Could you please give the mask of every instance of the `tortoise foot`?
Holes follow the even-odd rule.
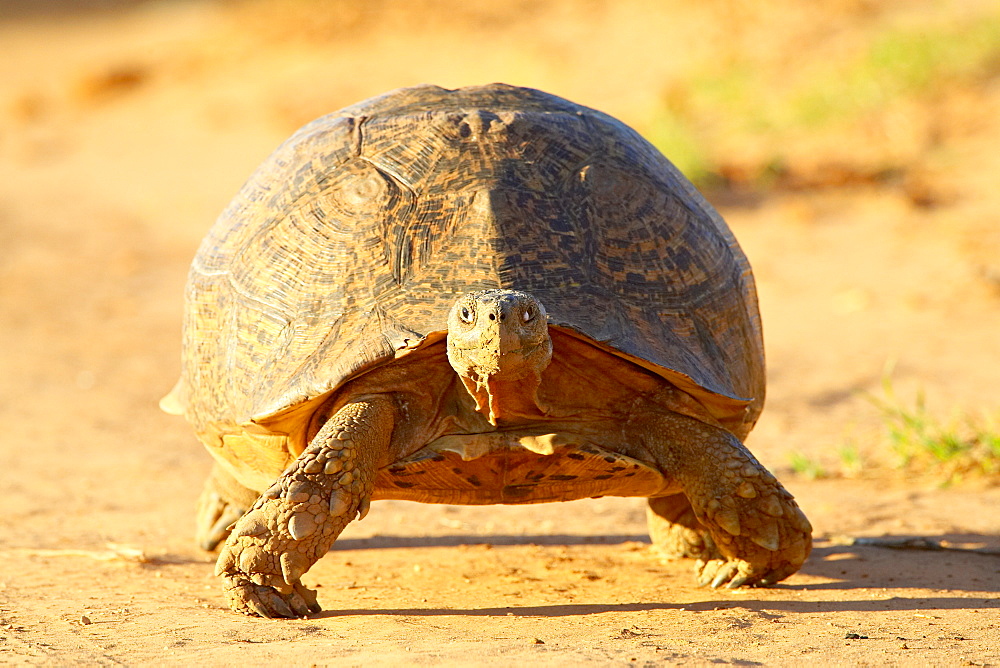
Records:
[[[216,574],[223,578],[226,597],[234,611],[267,617],[297,617],[320,611],[315,594],[301,584],[300,577],[328,551],[335,539],[351,520],[366,513],[373,488],[376,468],[371,455],[383,448],[392,427],[392,415],[384,411],[385,400],[348,405],[326,423],[306,450],[284,474],[257,499],[250,511],[237,521],[218,558]]]
[[[223,578],[223,589],[231,609],[253,616],[270,617],[300,617],[320,610],[314,593],[303,586],[299,577],[328,550],[332,542],[333,526],[328,520],[327,510],[318,503],[294,503],[285,498],[263,498],[237,523],[219,554],[215,573]],[[298,518],[307,516],[312,523],[312,530],[306,536]],[[266,495],[280,493],[276,484]],[[313,519],[317,515],[323,517],[318,525]],[[341,517],[341,527],[346,523]]]
[[[807,558],[811,548],[811,526],[790,494],[768,473],[764,469],[753,483],[745,480],[738,486],[736,494],[713,498],[706,503],[700,520],[707,526],[713,537],[722,557],[699,561],[698,572],[700,585],[734,588],[744,585],[771,585],[795,573]]]
[[[315,591],[307,588],[299,580],[291,585],[283,582],[276,586],[255,583],[242,574],[223,576],[223,589],[230,608],[247,615],[269,618],[301,618],[321,611]]]
[[[790,494],[767,469],[763,467],[733,434],[723,429],[681,415],[668,413],[653,416],[649,423],[637,422],[657,434],[661,469],[674,480],[684,493],[650,499],[650,525],[655,541],[657,530],[663,542],[677,552],[699,558],[699,581],[712,587],[773,584],[795,573],[808,557],[811,547],[811,526]]]
[[[267,491],[252,509],[237,522],[220,553],[215,573],[223,578],[223,588],[231,609],[245,614],[266,617],[300,617],[320,610],[314,593],[301,584],[301,576],[328,551],[334,539],[357,512],[360,500],[352,499],[344,503],[337,491],[342,491],[342,484],[331,494],[328,486],[289,477],[291,484],[284,478]]]

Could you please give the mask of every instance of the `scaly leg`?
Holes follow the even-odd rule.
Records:
[[[637,417],[630,425],[666,477],[679,485],[692,506],[697,521],[708,531],[721,557],[699,561],[699,582],[716,587],[723,585],[733,588],[746,584],[773,584],[796,572],[807,558],[811,548],[811,526],[789,493],[753,456],[737,438],[724,429],[676,413],[657,413]]]
[[[386,397],[373,396],[361,399],[342,408],[329,419],[299,458],[258,500],[247,514],[237,522],[218,559],[216,573],[224,578],[224,589],[231,608],[244,614],[266,617],[297,617],[320,611],[315,592],[306,588],[299,579],[327,551],[345,526],[359,514],[363,517],[367,512],[379,462],[385,457],[396,417],[392,402]]]

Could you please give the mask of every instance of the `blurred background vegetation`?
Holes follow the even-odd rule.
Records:
[[[927,198],[913,174],[939,166],[941,148],[952,136],[967,133],[958,108],[1000,75],[1000,4],[993,2],[917,2],[842,0],[808,4],[778,0],[712,0],[701,3],[591,0],[466,3],[454,0],[369,0],[244,0],[229,3],[234,24],[250,44],[259,39],[297,49],[331,50],[331,59],[354,69],[335,73],[364,97],[372,90],[430,80],[456,85],[495,79],[551,90],[622,117],[653,142],[699,185],[749,184],[756,186],[822,187],[889,179],[911,188],[916,199]],[[318,99],[295,123],[340,102]],[[333,75],[336,64],[314,64],[315,76]]]
[[[994,0],[838,0],[810,4],[787,0],[710,0],[694,3],[666,0],[518,0],[475,2],[446,0],[7,0],[0,19],[78,23],[112,15],[133,15],[121,25],[136,32],[132,53],[117,65],[86,74],[87,60],[67,63],[79,78],[76,90],[84,98],[101,99],[167,77],[192,77],[215,86],[214,99],[221,106],[254,95],[255,108],[290,131],[316,116],[395,87],[428,82],[450,87],[497,80],[544,89],[617,115],[650,139],[701,187],[817,188],[876,182],[904,188],[917,203],[932,205],[940,195],[928,186],[934,171],[948,168],[948,142],[975,133],[977,98],[995,88],[1000,66],[1000,5]],[[146,44],[140,38],[158,18],[175,23]],[[25,69],[9,62],[11,78]],[[20,105],[29,115],[34,107],[30,99]],[[164,10],[187,5],[187,13]]]

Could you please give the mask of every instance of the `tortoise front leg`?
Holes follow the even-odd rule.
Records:
[[[679,486],[690,503],[698,522],[709,534],[722,558],[699,559],[699,580],[702,585],[737,587],[746,584],[773,584],[795,573],[805,561],[811,549],[811,526],[790,494],[753,456],[737,438],[725,430],[676,413],[661,413],[645,416],[632,422],[632,426],[667,479]]]
[[[329,548],[347,524],[359,514],[363,517],[367,512],[378,464],[386,455],[395,420],[392,402],[384,397],[369,397],[344,406],[323,427],[295,463],[268,489],[236,524],[219,556],[215,572],[224,579],[223,587],[231,608],[244,614],[266,617],[297,617],[320,611],[315,592],[306,588],[299,579]]]

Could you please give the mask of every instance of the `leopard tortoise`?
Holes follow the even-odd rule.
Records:
[[[367,514],[371,500],[396,499],[455,504],[539,503],[609,495],[647,497],[652,542],[673,555],[697,557],[701,584],[736,586],[773,583],[795,573],[811,551],[811,527],[791,496],[742,444],[761,412],[765,388],[762,335],[751,268],[724,221],[670,162],[632,129],[604,114],[536,90],[498,84],[449,90],[428,85],[396,90],[320,118],[297,131],[260,166],[211,229],[193,262],[187,282],[181,378],[162,406],[186,417],[215,460],[198,512],[199,540],[209,550],[224,542],[217,565],[231,608],[251,615],[289,617],[320,611],[315,594],[299,580],[351,520]]]

